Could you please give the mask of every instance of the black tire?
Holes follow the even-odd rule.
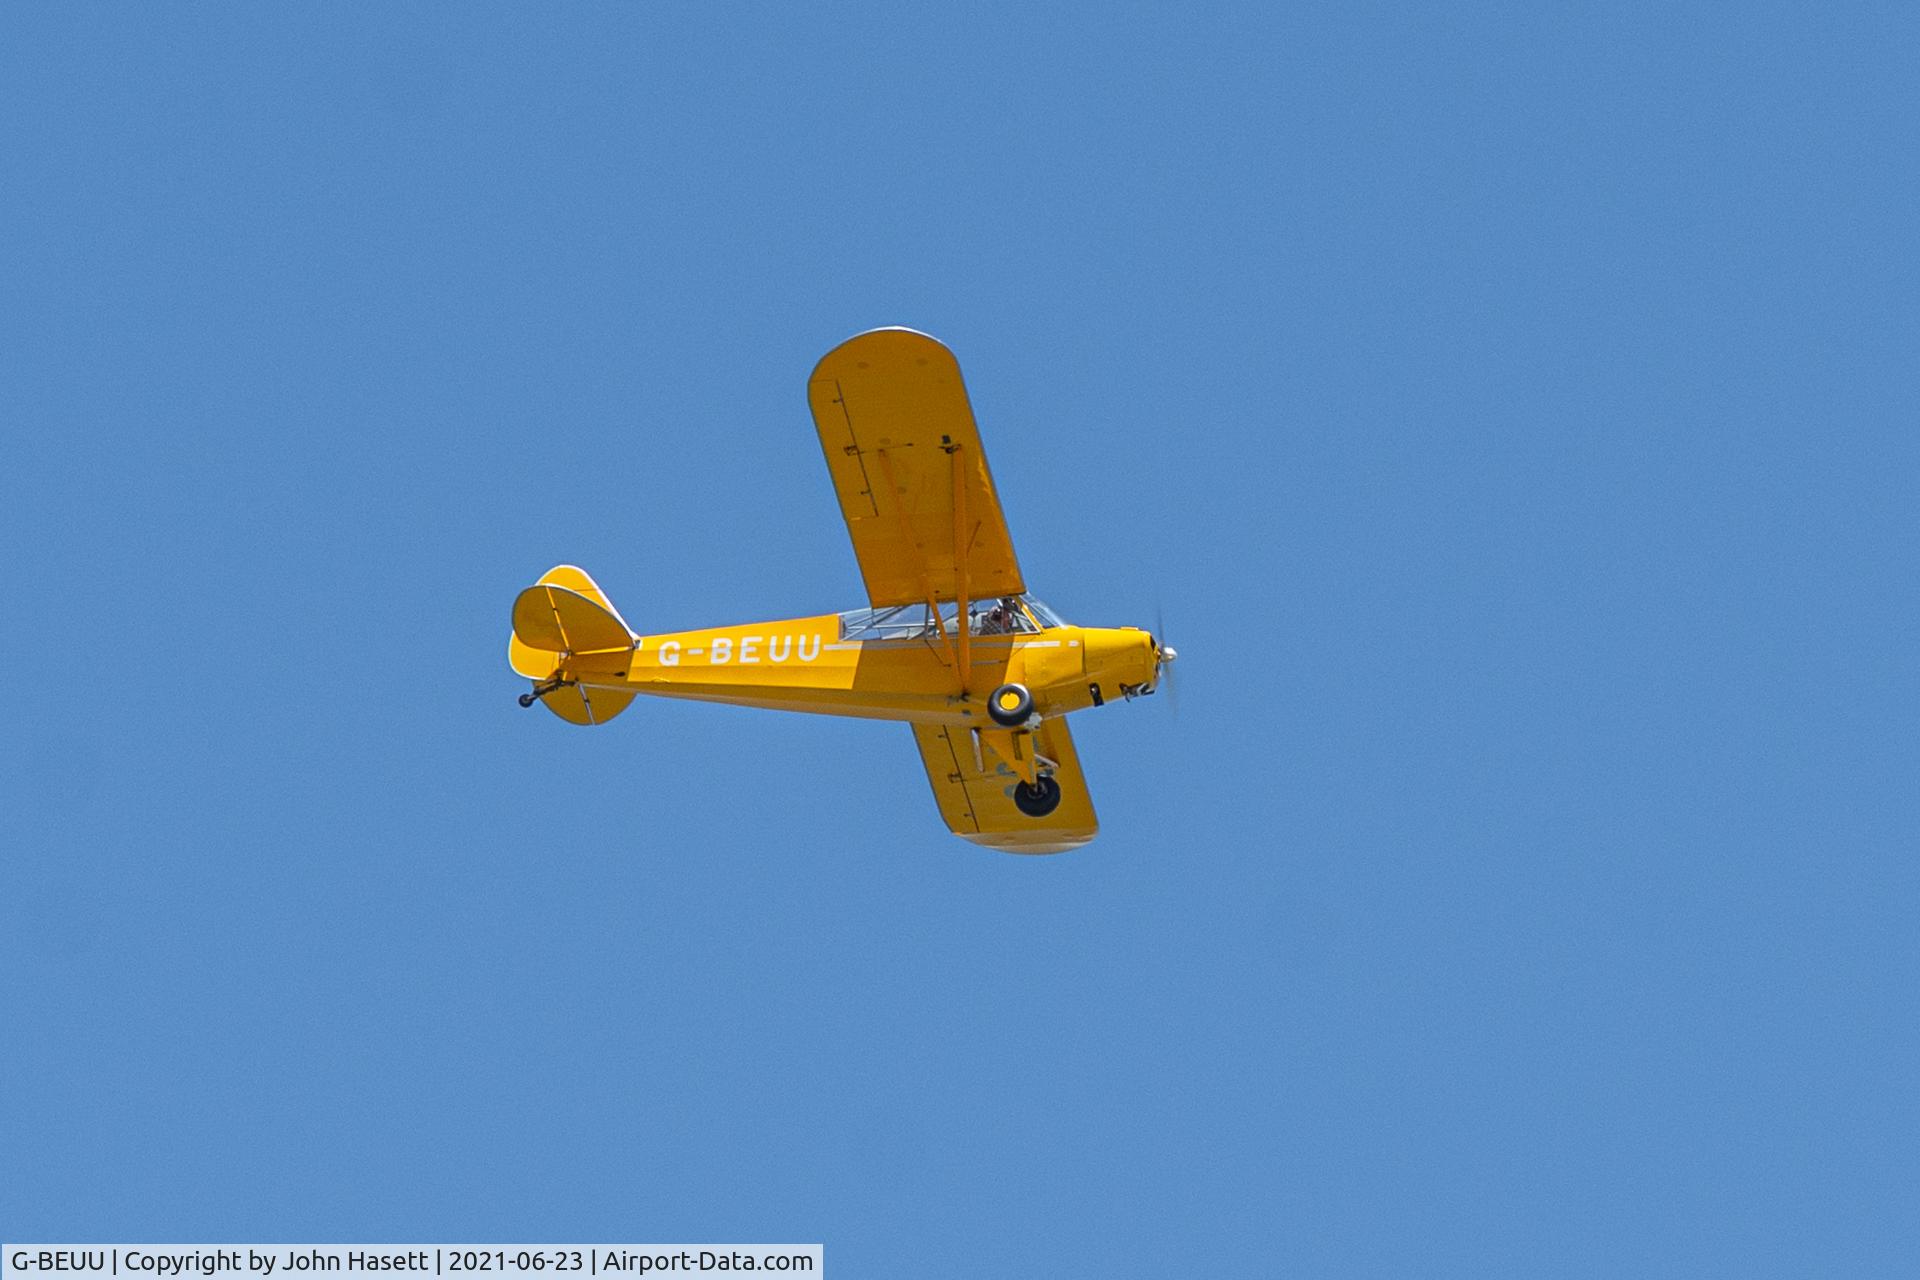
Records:
[[[531,694],[521,694],[518,699],[519,706],[523,708],[530,708],[536,700],[535,696]]]
[[[987,702],[988,716],[998,725],[1011,728],[1024,725],[1033,713],[1034,707],[1033,697],[1026,687],[1017,683],[1007,683],[996,688],[989,696]]]
[[[1017,808],[1028,816],[1038,818],[1051,814],[1061,803],[1062,791],[1058,783],[1051,777],[1043,776],[1032,786],[1024,782],[1018,783],[1013,790],[1013,798]]]

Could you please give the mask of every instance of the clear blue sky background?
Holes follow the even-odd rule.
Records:
[[[1908,6],[1334,5],[1287,7],[560,6],[8,6],[0,37],[0,546],[9,596],[0,825],[0,1236],[14,1240],[823,1240],[835,1276],[1898,1274],[1920,1267],[1916,889],[1916,20]],[[642,630],[852,608],[863,595],[803,400],[811,362],[850,333],[886,323],[929,330],[959,354],[1030,584],[1076,622],[1149,624],[1161,606],[1183,655],[1181,706],[1110,706],[1075,721],[1105,834],[1064,858],[1001,857],[948,836],[903,727],[651,702],[592,732],[517,709],[503,651],[511,596],[555,561],[586,565]]]

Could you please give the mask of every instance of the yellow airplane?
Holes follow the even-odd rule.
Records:
[[[890,327],[858,335],[826,354],[811,374],[808,397],[828,467],[864,578],[871,607],[839,614],[659,635],[636,635],[591,577],[574,566],[557,566],[516,597],[508,662],[534,686],[518,700],[526,708],[538,701],[571,724],[605,724],[642,694],[909,722],[943,817],[952,832],[982,845],[1019,853],[1059,853],[1093,840],[1098,824],[1065,717],[1075,711],[1153,692],[1176,652],[1141,628],[1088,629],[1066,624],[1026,591],[955,358],[934,337]]]

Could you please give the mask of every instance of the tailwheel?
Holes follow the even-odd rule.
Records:
[[[530,708],[539,700],[558,689],[576,685],[578,681],[556,674],[543,681],[537,682],[531,691],[517,697],[518,705],[523,708]]]
[[[1062,797],[1061,787],[1051,776],[1041,775],[1034,784],[1020,782],[1014,787],[1013,794],[1014,803],[1021,812],[1031,817],[1040,818],[1051,814],[1060,804]]]

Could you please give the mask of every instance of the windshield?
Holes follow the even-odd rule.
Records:
[[[917,604],[849,611],[839,615],[842,641],[936,639],[941,629],[953,636],[958,604],[949,600],[939,605],[940,628],[936,628],[926,605]],[[1047,606],[1030,596],[1010,596],[970,602],[968,611],[970,635],[1009,635],[1034,634],[1043,629],[1067,625]]]
[[[1063,627],[1069,625],[1054,612],[1051,608],[1030,595],[1022,597],[1024,604],[1035,617],[1043,628]]]

